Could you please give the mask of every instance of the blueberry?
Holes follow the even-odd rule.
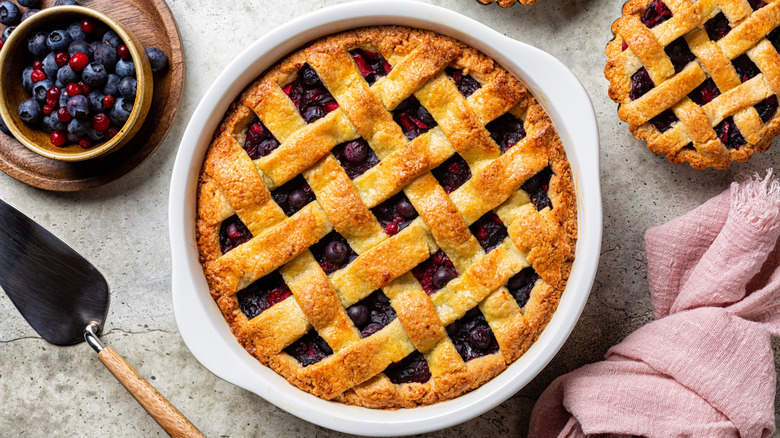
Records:
[[[328,260],[333,263],[339,264],[345,262],[349,254],[347,248],[345,244],[339,241],[333,241],[328,243],[325,250],[325,255]]]
[[[0,23],[9,26],[18,24],[20,21],[20,12],[17,6],[13,2],[7,1],[2,1],[0,4]]]
[[[152,71],[155,72],[159,71],[167,67],[168,63],[168,58],[162,50],[158,48],[148,48],[145,50],[150,63]]]
[[[491,339],[489,331],[484,327],[478,326],[470,333],[469,338],[469,343],[473,347],[479,350],[485,350],[489,348],[491,344]]]
[[[91,60],[93,55],[92,50],[92,46],[88,43],[83,40],[76,40],[71,43],[68,48],[68,53],[70,57],[79,52],[87,54]]]
[[[101,64],[95,62],[88,64],[82,73],[82,78],[84,82],[94,88],[98,88],[103,87],[106,83],[108,75],[105,67]]]
[[[29,9],[22,15],[21,20],[21,22],[23,22],[27,19],[29,18],[36,13],[41,11],[38,9]]]
[[[134,64],[132,60],[119,59],[116,64],[115,69],[116,74],[122,77],[131,77],[136,78],[136,72]]]
[[[44,130],[49,133],[56,130],[59,131],[64,131],[68,128],[64,123],[60,121],[55,111],[49,115],[43,117],[41,125]]]
[[[24,122],[29,123],[35,123],[41,120],[43,114],[41,106],[35,99],[29,98],[31,99],[24,100],[19,106],[19,116]]]
[[[68,112],[72,117],[81,118],[85,117],[89,114],[90,110],[89,102],[86,96],[81,95],[77,95],[70,98],[67,103],[66,107]]]
[[[60,107],[66,107],[67,103],[70,98],[64,87],[60,87],[61,91],[60,97],[58,103]]]
[[[294,210],[301,210],[304,206],[308,204],[308,199],[305,192],[301,189],[296,189],[291,192],[288,196],[288,202]]]
[[[66,137],[69,143],[78,143],[81,137],[75,134],[69,133],[71,132],[66,132]]]
[[[66,51],[73,40],[69,33],[63,30],[54,30],[48,35],[46,43],[49,50],[56,52]]]
[[[378,331],[382,329],[382,325],[377,323],[371,323],[366,326],[361,332],[364,338],[372,335]]]
[[[48,89],[54,86],[54,82],[49,79],[44,79],[44,80],[34,83],[32,90],[33,97],[38,101],[45,104]]]
[[[109,30],[103,35],[102,42],[105,44],[109,45],[115,49],[124,43],[123,42],[116,32]]]
[[[78,82],[79,79],[77,74],[73,71],[69,65],[64,65],[57,73],[57,78],[56,76],[57,81],[65,85],[75,82]]]
[[[89,93],[88,98],[90,106],[93,110],[98,110],[103,108],[103,99],[105,95],[99,90],[93,90]]]
[[[311,123],[325,116],[325,112],[324,109],[318,106],[310,106],[304,110],[303,117],[306,122]]]
[[[358,164],[364,162],[368,156],[368,146],[364,143],[360,141],[353,141],[346,144],[344,150],[344,156],[348,162],[354,164]]]
[[[101,131],[97,131],[90,127],[87,133],[87,136],[94,141],[103,141],[105,138],[105,133]]]
[[[115,67],[118,58],[116,50],[109,45],[105,44],[99,44],[95,47],[94,54],[94,60],[98,63],[103,65],[106,69],[113,70]]]
[[[34,83],[31,78],[31,74],[34,70],[33,67],[28,67],[23,71],[22,80],[23,87],[27,92],[31,92],[33,87]]]
[[[85,32],[82,30],[80,22],[74,22],[68,26],[67,31],[71,37],[73,41],[82,40],[86,40],[87,36]]]
[[[5,43],[8,38],[9,38],[11,34],[16,28],[16,26],[10,26],[3,30],[1,37],[3,43]]]
[[[0,132],[9,135],[11,134],[10,130],[8,129],[5,123],[1,117],[0,119]]]
[[[417,213],[410,201],[405,198],[401,198],[396,205],[396,209],[401,216],[408,220],[412,219],[416,217]]]
[[[302,68],[302,79],[304,84],[310,86],[314,85],[320,82],[319,78],[315,71],[307,64],[306,67]]]
[[[116,101],[110,112],[110,118],[114,121],[119,122],[116,124],[121,125],[128,119],[133,108],[133,104],[124,100],[126,99],[119,97]]]
[[[54,4],[54,6],[77,5],[78,5],[77,1],[75,0],[56,0]]]
[[[352,319],[355,325],[361,327],[366,324],[369,320],[370,313],[366,305],[361,304],[357,304],[348,308],[347,312],[349,317]]]
[[[28,49],[30,53],[37,58],[43,58],[47,54],[48,50],[46,44],[48,34],[45,32],[41,32],[39,31],[33,36],[28,40]]]
[[[73,118],[68,124],[67,128],[67,132],[79,137],[86,135],[91,126],[87,119]]]
[[[118,75],[111,73],[108,75],[106,84],[104,87],[103,91],[106,95],[111,94],[118,94],[118,85],[122,79]]]
[[[453,269],[446,266],[441,266],[434,274],[432,280],[433,285],[436,289],[440,289],[445,286],[448,282],[456,277],[457,273]]]
[[[58,72],[60,68],[57,64],[55,59],[56,55],[54,52],[50,52],[43,60],[43,69],[47,77],[55,81]]]
[[[27,8],[30,8],[36,6],[39,2],[39,0],[17,0],[18,4]]]
[[[136,79],[129,77],[124,77],[120,82],[118,86],[118,90],[121,95],[125,100],[130,102],[134,102],[135,100],[137,89],[137,83]]]

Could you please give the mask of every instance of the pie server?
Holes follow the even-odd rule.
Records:
[[[200,437],[204,436],[194,425],[120,356],[111,347],[103,345],[97,335],[100,331],[108,309],[109,295],[107,282],[100,272],[89,262],[57,237],[0,199],[0,286],[30,325],[47,341],[56,345],[72,345],[85,340],[97,353],[98,358],[164,430],[172,437]]]

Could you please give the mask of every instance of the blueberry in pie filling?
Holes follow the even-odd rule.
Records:
[[[774,19],[780,12],[780,3],[757,0],[734,2],[685,2],[654,0],[641,0],[625,3],[622,16],[612,26],[615,37],[606,47],[608,59],[604,74],[610,83],[609,96],[619,104],[618,114],[628,125],[635,138],[646,141],[651,152],[665,155],[673,164],[686,162],[696,169],[729,167],[733,161],[746,161],[755,153],[766,151],[780,131],[780,119],[775,112],[780,73],[777,69],[780,29]]]
[[[522,356],[550,320],[566,285],[576,245],[576,200],[570,167],[556,130],[542,107],[523,84],[489,57],[457,41],[432,32],[382,25],[324,37],[288,55],[251,83],[231,104],[206,154],[197,191],[197,240],[200,259],[210,292],[238,343],[252,356],[300,389],[327,400],[378,409],[410,408],[455,398],[489,381]],[[756,102],[754,111],[763,115],[776,113],[776,101]],[[673,130],[682,120],[660,119]]]

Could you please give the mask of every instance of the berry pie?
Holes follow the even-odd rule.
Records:
[[[686,0],[631,0],[623,8],[624,15],[613,24],[614,39],[607,45],[606,53],[609,58],[604,74],[610,82],[609,95],[619,105],[619,117],[628,123],[635,138],[645,140],[652,152],[666,155],[670,161],[677,163],[686,162],[698,169],[709,167],[726,168],[734,161],[747,161],[754,153],[766,151],[780,128],[777,95],[780,91],[780,2],[773,0],[701,0],[694,2]]]
[[[576,241],[576,200],[569,163],[549,117],[522,83],[485,55],[453,39],[434,33],[399,26],[363,28],[322,38],[289,55],[252,82],[231,105],[212,141],[200,174],[197,208],[197,237],[200,259],[212,294],[239,343],[251,354],[297,387],[324,399],[373,408],[415,407],[457,397],[491,380],[528,349],[552,316],[568,279]]]
[[[539,0],[478,0],[479,2],[484,4],[497,3],[503,7],[509,7],[513,5],[518,2],[524,5],[530,5],[535,3]]]

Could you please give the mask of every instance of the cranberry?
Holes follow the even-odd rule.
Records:
[[[624,51],[628,49],[628,44],[624,39],[621,44],[621,51]]]
[[[64,123],[69,122],[71,119],[71,115],[70,115],[65,107],[60,107],[57,111],[57,115],[59,120]]]
[[[69,83],[66,87],[66,93],[71,97],[78,95],[81,95],[83,92],[82,88],[79,84],[74,82],[75,83]]]
[[[79,81],[78,84],[82,91],[82,92],[84,95],[88,95],[91,91],[91,86],[86,83],[82,81]]]
[[[413,383],[424,383],[431,379],[430,369],[423,355],[419,351],[415,351],[397,363],[389,365],[384,371],[392,383],[396,384]]]
[[[44,71],[39,69],[35,69],[31,74],[31,78],[33,82],[37,82],[42,81],[46,79],[46,75]]]
[[[379,53],[358,49],[350,51],[350,52],[361,74],[371,86],[372,84],[381,77],[386,76],[391,70],[389,63]]]
[[[507,230],[498,216],[492,212],[488,212],[470,226],[470,229],[475,236],[485,252],[489,252],[493,249],[501,244],[508,235]]]
[[[275,304],[282,301],[292,295],[289,288],[278,271],[275,271],[257,280],[236,294],[241,311],[250,319],[255,317]]]
[[[251,233],[236,214],[222,222],[220,229],[219,238],[221,251],[223,254],[228,252],[243,243],[251,239],[252,237]]]
[[[110,126],[110,118],[103,113],[99,113],[94,115],[92,119],[91,124],[92,128],[96,131],[102,132],[107,130]]]
[[[412,140],[431,129],[437,125],[436,121],[414,96],[411,96],[399,104],[393,112],[393,118],[402,128],[408,139]]]
[[[249,126],[243,147],[249,155],[251,159],[255,160],[268,155],[281,144],[275,139],[271,133],[262,123],[256,115],[255,117]]]
[[[67,139],[66,134],[64,131],[52,131],[50,135],[50,140],[53,145],[59,147],[63,146],[66,142]]]
[[[446,254],[441,250],[439,250],[431,257],[414,268],[412,272],[415,277],[420,283],[426,293],[431,295],[445,285],[451,278],[442,284],[444,277],[452,273],[456,273],[452,262]],[[438,274],[442,276],[434,285],[434,277],[441,268],[448,268],[451,272],[446,271],[441,274]]]
[[[117,54],[120,58],[125,59],[129,58],[130,57],[130,53],[128,48],[126,45],[122,44],[117,47]]]
[[[1,39],[0,41],[0,50],[1,50],[4,44],[4,43]]]
[[[84,137],[86,138],[83,138],[79,139],[79,146],[84,149],[90,149],[93,145],[92,139]]]
[[[445,72],[450,75],[459,91],[464,97],[468,97],[481,87],[481,84],[470,76],[471,75],[464,74],[462,70],[457,70],[449,67],[445,68]]]
[[[33,62],[32,66],[34,70],[43,70],[43,65],[42,61],[38,60],[37,60]]]
[[[722,121],[719,125],[714,128],[718,137],[727,148],[735,149],[739,150],[747,142],[744,138],[735,123],[732,117],[728,117]]]
[[[57,107],[59,102],[59,99],[49,98],[47,96],[46,100],[46,104],[53,107]]]
[[[71,57],[69,61],[69,65],[73,71],[77,72],[81,72],[89,63],[89,59],[88,55],[82,52],[77,52]]]
[[[115,98],[112,94],[108,94],[103,98],[102,102],[103,106],[108,109],[112,108],[115,102]]]
[[[720,92],[712,78],[709,78],[703,82],[700,86],[695,89],[688,95],[690,99],[699,105],[704,105],[710,102],[716,97],[720,95]]]
[[[642,96],[652,89],[655,85],[651,79],[646,68],[643,67],[632,76],[631,81],[631,89],[629,93],[630,100],[635,100]]]
[[[81,23],[81,28],[85,33],[90,34],[96,31],[96,26],[95,22],[91,19],[87,18],[88,19],[84,19]]]
[[[432,173],[442,186],[446,193],[450,193],[458,188],[471,178],[471,172],[469,166],[461,156],[457,152],[454,156],[444,162],[436,168],[432,170]]]
[[[117,135],[119,131],[117,128],[113,127],[111,127],[105,132],[105,136],[106,140],[109,140],[113,138]]]
[[[58,100],[61,94],[61,91],[59,87],[53,86],[47,90],[47,100],[49,99]]]
[[[672,17],[672,13],[664,3],[660,0],[653,0],[647,7],[641,19],[642,23],[649,28],[652,28]]]
[[[386,232],[389,236],[393,236],[397,234],[400,230],[399,229],[399,224],[395,222],[388,222],[384,227],[384,228]]]
[[[54,106],[52,105],[47,104],[42,106],[42,111],[44,114],[49,115],[54,111]]]
[[[56,63],[58,67],[64,67],[69,61],[69,57],[68,53],[64,52],[58,52],[55,56],[55,63]]]

